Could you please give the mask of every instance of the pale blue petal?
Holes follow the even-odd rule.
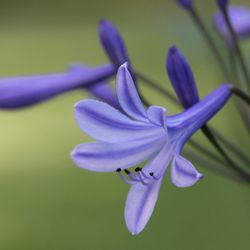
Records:
[[[125,219],[128,230],[134,235],[138,234],[144,229],[150,218],[154,210],[155,205],[158,198],[160,187],[161,187],[162,179],[153,182],[148,185],[144,185],[139,183],[132,185],[127,197],[125,209]]]
[[[137,91],[133,80],[130,73],[129,72],[127,67],[127,63],[126,63],[121,66],[120,67],[117,74],[117,82],[116,87],[118,99],[121,106],[125,113],[131,117],[137,120],[144,121],[148,121],[146,111],[141,101]]]
[[[93,100],[86,100],[78,102],[75,106],[75,116],[78,123],[81,129],[86,133],[92,137],[98,140],[112,143],[133,140],[146,137],[153,137],[157,136],[164,135],[165,131],[160,127],[145,123],[132,120],[115,109],[107,104],[99,101]]]
[[[188,161],[188,160],[177,154],[176,154],[172,164],[171,173],[171,179],[174,185],[178,187],[189,187],[193,185],[199,180],[203,178],[203,175],[198,172],[192,164],[192,163]]]
[[[174,156],[174,149],[171,144],[170,142],[167,142],[161,150],[152,160],[147,163],[145,167],[144,166],[142,170],[144,174],[150,178],[152,178],[150,175],[152,172],[154,177],[159,178],[164,175],[165,171],[166,171],[169,164],[173,158]]]
[[[148,138],[148,139],[133,141],[126,143],[115,143],[95,142],[80,144],[73,150],[71,155],[74,162],[80,167],[88,170],[100,172],[112,172],[119,168],[123,169],[131,167],[144,161],[148,159],[158,152],[162,146],[164,142],[161,138]]]

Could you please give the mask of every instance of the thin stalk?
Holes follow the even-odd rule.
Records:
[[[224,158],[229,165],[228,166],[234,171],[238,174],[248,182],[250,182],[250,173],[248,172],[247,172],[238,166],[227,154],[217,141],[217,140],[209,128],[205,125],[202,128],[202,130],[204,134],[211,143],[220,153]]]
[[[189,11],[190,15],[194,22],[195,23],[202,34],[208,46],[212,52],[225,77],[228,82],[230,79],[230,74],[222,56],[221,56],[220,52],[212,38],[212,37],[205,26],[205,25],[202,20],[195,8],[194,8]]]
[[[219,163],[214,161],[207,157],[201,157],[199,153],[192,151],[194,150],[185,150],[184,153],[187,157],[194,159],[192,160],[196,160],[200,163],[201,167],[207,168],[207,169],[220,175],[223,177],[229,178],[234,181],[243,183],[242,182],[242,178],[241,178],[238,176],[236,176],[232,173],[224,170],[225,166]],[[244,178],[243,181],[245,181]]]
[[[214,129],[211,129],[211,126],[210,128],[215,136],[220,140],[220,142],[224,144],[231,152],[235,152],[239,157],[242,161],[243,162],[248,166],[250,166],[250,159],[237,148],[237,147],[230,143],[230,145],[228,142],[223,136]]]
[[[237,56],[239,60],[244,77],[250,92],[250,78],[246,63],[241,50],[240,47],[237,36],[234,30],[228,14],[227,8],[222,8],[221,10],[228,28],[232,38],[233,44],[233,49],[234,49]]]
[[[233,88],[232,91],[233,94],[238,97],[242,100],[247,104],[250,105],[250,96],[249,96],[239,89],[235,88]]]

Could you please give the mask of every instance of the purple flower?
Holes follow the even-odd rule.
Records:
[[[119,66],[124,62],[129,60],[127,55],[126,48],[120,35],[116,28],[109,22],[102,19],[99,24],[99,33],[102,44],[107,54],[111,61],[111,65],[104,65],[92,68],[88,68],[80,64],[74,65],[66,72],[44,75],[24,76],[5,78],[0,78],[0,108],[20,108],[38,103],[44,101],[57,95],[77,88],[85,88],[100,99],[119,109],[119,104],[112,88],[105,83],[104,80],[115,75]]]
[[[180,5],[184,8],[188,10],[191,10],[193,7],[193,0],[177,0],[177,3]]]
[[[80,128],[97,141],[81,144],[76,146],[71,155],[75,164],[82,168],[93,171],[102,172],[110,172],[117,171],[121,178],[127,183],[131,185],[126,202],[125,213],[126,225],[132,234],[138,234],[143,230],[152,215],[158,196],[160,188],[169,165],[171,165],[170,176],[174,185],[178,187],[190,187],[203,177],[187,159],[183,158],[180,154],[186,142],[193,134],[222,108],[229,98],[231,94],[231,85],[225,84],[214,91],[209,95],[186,111],[176,115],[166,116],[166,111],[163,107],[155,106],[151,106],[146,110],[143,105],[136,90],[133,80],[129,72],[126,63],[118,69],[116,91],[120,105],[124,113],[122,113],[109,105],[99,101],[91,100],[86,100],[78,102],[75,106],[75,116]],[[134,172],[126,170],[140,163],[146,163],[143,168],[136,168]],[[122,173],[123,169],[128,176],[126,178]]]
[[[169,78],[176,93],[183,107],[188,108],[190,107],[199,101],[198,91],[197,90],[194,77],[190,66],[188,62],[184,56],[178,48],[174,46],[172,46],[169,50],[166,63],[166,66]]]
[[[239,38],[245,38],[249,37],[250,33],[250,9],[240,6],[231,6],[229,7],[228,8],[228,14],[233,28],[236,34]],[[231,47],[232,41],[231,35],[224,18],[223,14],[220,11],[215,14],[214,19],[214,24],[219,33],[224,37]]]

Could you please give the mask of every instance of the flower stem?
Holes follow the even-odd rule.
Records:
[[[250,91],[250,78],[247,67],[246,63],[241,50],[240,47],[237,36],[234,30],[228,14],[227,7],[221,9],[223,15],[228,28],[232,38],[233,44],[233,49],[234,49],[237,56],[239,60],[244,77],[247,85]]]
[[[194,22],[195,23],[202,34],[206,42],[213,54],[221,69],[222,70],[227,81],[229,81],[230,77],[230,74],[226,65],[223,58],[220,53],[219,50],[216,45],[202,20],[195,8],[193,8],[193,9],[189,11],[190,15]]]
[[[241,168],[229,157],[225,151],[220,145],[215,137],[211,131],[208,127],[209,126],[205,125],[201,128],[204,134],[210,142],[220,153],[222,155],[233,171],[234,171],[238,174],[248,182],[250,182],[250,173],[247,172]]]
[[[232,91],[233,94],[241,99],[247,104],[250,106],[250,96],[249,96],[239,89],[237,88],[233,88]]]

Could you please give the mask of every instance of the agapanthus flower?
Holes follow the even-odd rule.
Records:
[[[181,152],[185,144],[192,135],[221,109],[230,97],[231,93],[231,85],[227,84],[223,85],[214,91],[198,103],[180,114],[167,116],[165,108],[157,106],[151,106],[146,110],[140,99],[133,81],[126,64],[119,68],[117,75],[116,91],[120,105],[124,113],[122,113],[109,105],[99,101],[90,99],[78,102],[75,106],[75,116],[79,126],[83,131],[97,141],[85,143],[76,146],[71,155],[75,164],[82,168],[93,171],[100,172],[112,172],[117,171],[121,178],[131,186],[127,199],[125,209],[125,218],[127,227],[132,234],[138,234],[143,230],[152,215],[158,196],[161,185],[163,182],[167,169],[171,165],[170,175],[172,183],[178,187],[190,187],[203,177],[188,160],[181,156]],[[127,170],[141,163],[145,166],[142,168],[136,168],[135,171]],[[129,176],[123,176],[123,171]]]
[[[111,64],[88,68],[81,64],[74,64],[65,72],[50,74],[28,76],[24,76],[4,78],[0,78],[0,108],[20,108],[38,103],[46,100],[59,94],[78,88],[85,88],[100,99],[118,108],[118,104],[117,99],[111,86],[108,86],[105,80],[115,75],[119,66],[124,62],[129,60],[126,50],[126,48],[122,38],[118,31],[111,22],[102,19],[99,24],[99,34],[102,45],[111,62]]]
[[[233,28],[236,34],[239,38],[246,38],[250,36],[250,9],[242,6],[229,6],[228,9],[228,14]],[[226,23],[223,15],[221,11],[219,11],[215,14],[214,19],[214,24],[219,33],[220,33],[231,47],[232,44],[232,40],[231,35]]]

